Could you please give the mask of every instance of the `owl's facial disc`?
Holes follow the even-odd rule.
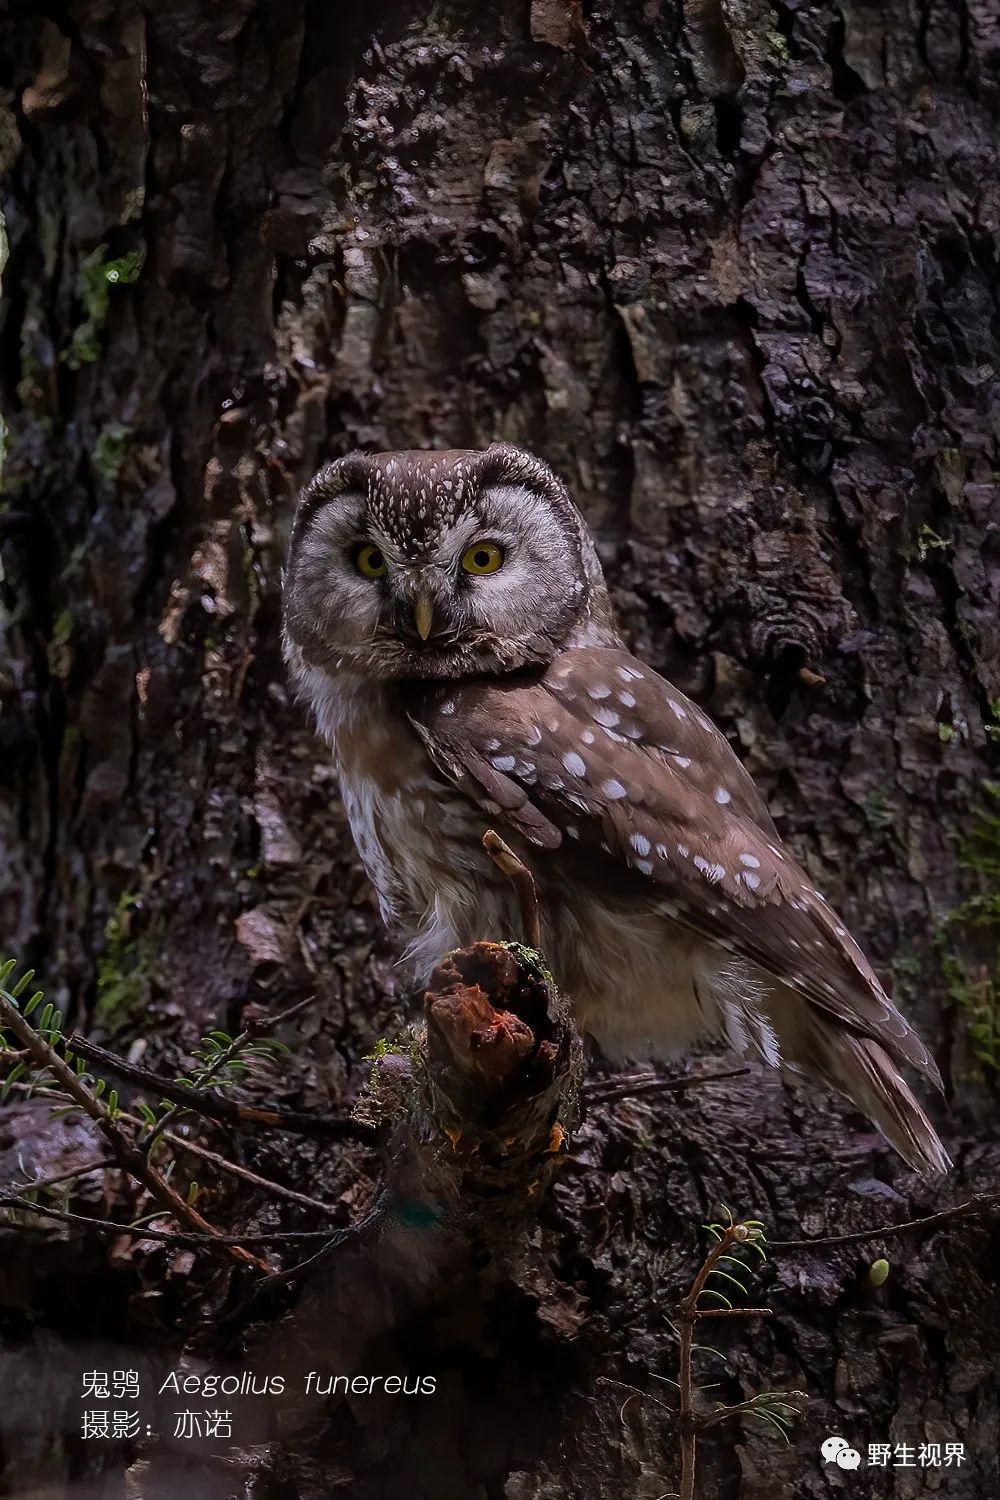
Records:
[[[495,448],[483,453],[356,455],[322,472],[304,494],[293,537],[285,591],[286,639],[297,647],[304,662],[334,675],[347,671],[377,679],[448,678],[505,672],[550,659],[587,607],[590,585],[582,555],[579,518],[555,477],[527,456]],[[510,463],[511,453],[549,477],[548,485]]]

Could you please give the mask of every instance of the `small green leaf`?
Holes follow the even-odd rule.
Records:
[[[884,1258],[878,1258],[871,1264],[868,1274],[868,1281],[874,1287],[881,1287],[887,1281],[890,1271],[890,1266],[888,1260]]]
[[[747,1287],[741,1282],[727,1272],[714,1268],[710,1274],[714,1277],[719,1277],[726,1280],[736,1287],[744,1297],[747,1293]]]
[[[8,1074],[3,1084],[2,1091],[0,1091],[0,1100],[6,1100],[13,1087],[14,1083],[24,1076],[29,1071],[29,1063],[21,1061],[14,1066]]]

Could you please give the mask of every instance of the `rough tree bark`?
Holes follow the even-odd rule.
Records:
[[[886,970],[944,1065],[959,1175],[934,1192],[918,1185],[842,1107],[759,1077],[594,1109],[517,1268],[448,1288],[369,1347],[339,1336],[353,1308],[333,1302],[328,1337],[369,1368],[417,1365],[439,1376],[433,1401],[343,1404],[253,1481],[251,1457],[184,1472],[190,1492],[301,1500],[332,1494],[526,1500],[661,1495],[676,1483],[676,1430],[663,1408],[599,1383],[619,1379],[663,1397],[677,1357],[667,1320],[694,1272],[697,1226],[720,1197],[790,1239],[908,1215],[989,1183],[997,1164],[994,1088],[969,1046],[968,999],[992,960],[989,929],[941,925],[969,889],[957,842],[983,805],[1000,712],[997,432],[1000,16],[993,0],[586,0],[336,6],[313,0],[39,2],[0,18],[0,167],[8,174],[0,394],[4,423],[0,648],[0,945],[38,965],[54,998],[97,1038],[178,1058],[208,1025],[236,1025],[247,1000],[280,1007],[313,989],[316,1009],[294,1035],[296,1106],[346,1108],[373,1043],[402,1025],[406,1000],[353,854],[325,754],[288,698],[279,658],[279,573],[296,488],[322,460],[353,446],[474,446],[500,436],[543,453],[587,508],[633,645],[716,716],[769,796],[783,832]],[[725,1332],[724,1399],[787,1385],[812,1396],[789,1452],[747,1423],[701,1445],[705,1496],[940,1495],[982,1497],[998,1488],[996,1229],[964,1225],[932,1238],[893,1241],[888,1286],[868,1289],[866,1247],[778,1253],[760,1292],[776,1312],[767,1328]],[[2,1233],[4,1325],[13,1347],[76,1371],[86,1340],[180,1344],[179,1280],[154,1288],[132,1260]],[[817,1444],[834,1430],[867,1442],[965,1441],[964,1469],[823,1471]],[[361,1148],[310,1145],[281,1163],[290,1180],[360,1210],[375,1168]],[[94,1450],[39,1439],[5,1433],[11,1493],[94,1476]],[[0,1149],[55,1163],[73,1144],[38,1105],[0,1117]],[[121,1494],[121,1464],[110,1464],[93,1493]],[[174,1481],[147,1473],[145,1498]]]

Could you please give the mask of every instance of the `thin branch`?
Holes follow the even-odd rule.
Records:
[[[838,1235],[808,1239],[770,1242],[772,1249],[799,1249],[861,1243],[875,1239],[887,1238],[918,1231],[936,1228],[948,1222],[995,1213],[1000,1207],[1000,1193],[977,1194],[963,1203],[921,1218]]]
[[[250,1244],[262,1244],[320,1239],[331,1240],[336,1235],[329,1230],[307,1231],[278,1231],[250,1235],[204,1234],[159,1231],[144,1225],[127,1224],[78,1214],[56,1209],[48,1205],[37,1204],[16,1194],[0,1194],[0,1208],[16,1208],[44,1217],[110,1234],[119,1234],[184,1246],[220,1245],[238,1247]]]
[[[116,1166],[118,1161],[113,1157],[102,1157],[75,1168],[67,1170],[46,1178],[30,1179],[15,1185],[26,1191],[32,1192],[47,1188],[83,1176],[100,1169]]]
[[[242,1327],[248,1310],[257,1304],[264,1294],[281,1287],[293,1284],[324,1263],[331,1253],[352,1239],[360,1238],[383,1219],[384,1210],[379,1201],[359,1221],[330,1235],[326,1244],[303,1260],[254,1284],[226,1317],[226,1326],[234,1328]]]
[[[165,1141],[210,1163],[219,1170],[255,1185],[271,1194],[326,1215],[336,1215],[341,1211],[334,1206],[279,1184],[231,1161],[227,1158],[173,1132],[167,1131],[164,1136]]]
[[[275,1015],[267,1014],[245,1021],[244,1032],[253,1039],[268,1035],[274,1031],[281,1025],[294,1018],[314,1004],[317,997],[312,993]]]
[[[324,1117],[266,1107],[240,1104],[221,1094],[194,1089],[130,1063],[75,1032],[67,1040],[72,1051],[121,1078],[187,1108],[192,1112],[223,1123],[259,1125],[308,1136],[345,1137],[371,1141],[374,1134],[372,1127],[349,1117]]]
[[[173,1132],[166,1132],[164,1137],[170,1144],[207,1161],[217,1169],[259,1187],[271,1195],[323,1214],[335,1216],[341,1212],[337,1207],[294,1190],[260,1175],[197,1143]],[[50,1177],[16,1184],[24,1191],[35,1192],[88,1174],[99,1169],[113,1168],[120,1165],[115,1157],[103,1157]],[[123,1110],[119,1113],[119,1118],[140,1128],[143,1121]],[[50,1095],[55,1100],[59,1095]]]
[[[541,949],[542,943],[540,914],[534,878],[526,865],[492,829],[483,836],[483,846],[500,871],[514,883],[520,904],[526,944],[537,951]]]
[[[164,1208],[197,1234],[204,1234],[221,1244],[221,1238],[210,1223],[191,1205],[185,1202],[156,1169],[151,1166],[116,1124],[108,1108],[82,1081],[75,1071],[35,1030],[7,994],[0,989],[0,1025],[10,1030],[29,1053],[37,1066],[50,1072],[62,1091],[94,1121],[120,1165],[133,1177],[139,1181]],[[270,1274],[271,1268],[268,1263],[237,1245],[223,1247],[228,1256]]]
[[[750,1399],[731,1406],[725,1406],[717,1412],[702,1419],[700,1425],[702,1432],[731,1417],[754,1412],[759,1409],[762,1395],[758,1394]],[[791,1390],[780,1394],[788,1405],[798,1408],[800,1403],[806,1402],[808,1398],[805,1392]]]
[[[650,1093],[673,1092],[746,1075],[752,1070],[746,1066],[716,1072],[690,1074],[675,1078],[663,1078],[653,1073],[643,1073],[610,1080],[595,1080],[584,1085],[584,1096],[589,1103],[606,1103]]]
[[[696,1316],[699,1320],[707,1318],[769,1318],[773,1316],[773,1310],[765,1307],[748,1307],[744,1308],[723,1308],[697,1309]]]

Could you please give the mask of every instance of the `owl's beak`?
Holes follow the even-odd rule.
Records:
[[[433,606],[430,596],[425,593],[418,593],[415,599],[413,608],[415,625],[421,640],[426,641],[431,633],[433,622]]]

